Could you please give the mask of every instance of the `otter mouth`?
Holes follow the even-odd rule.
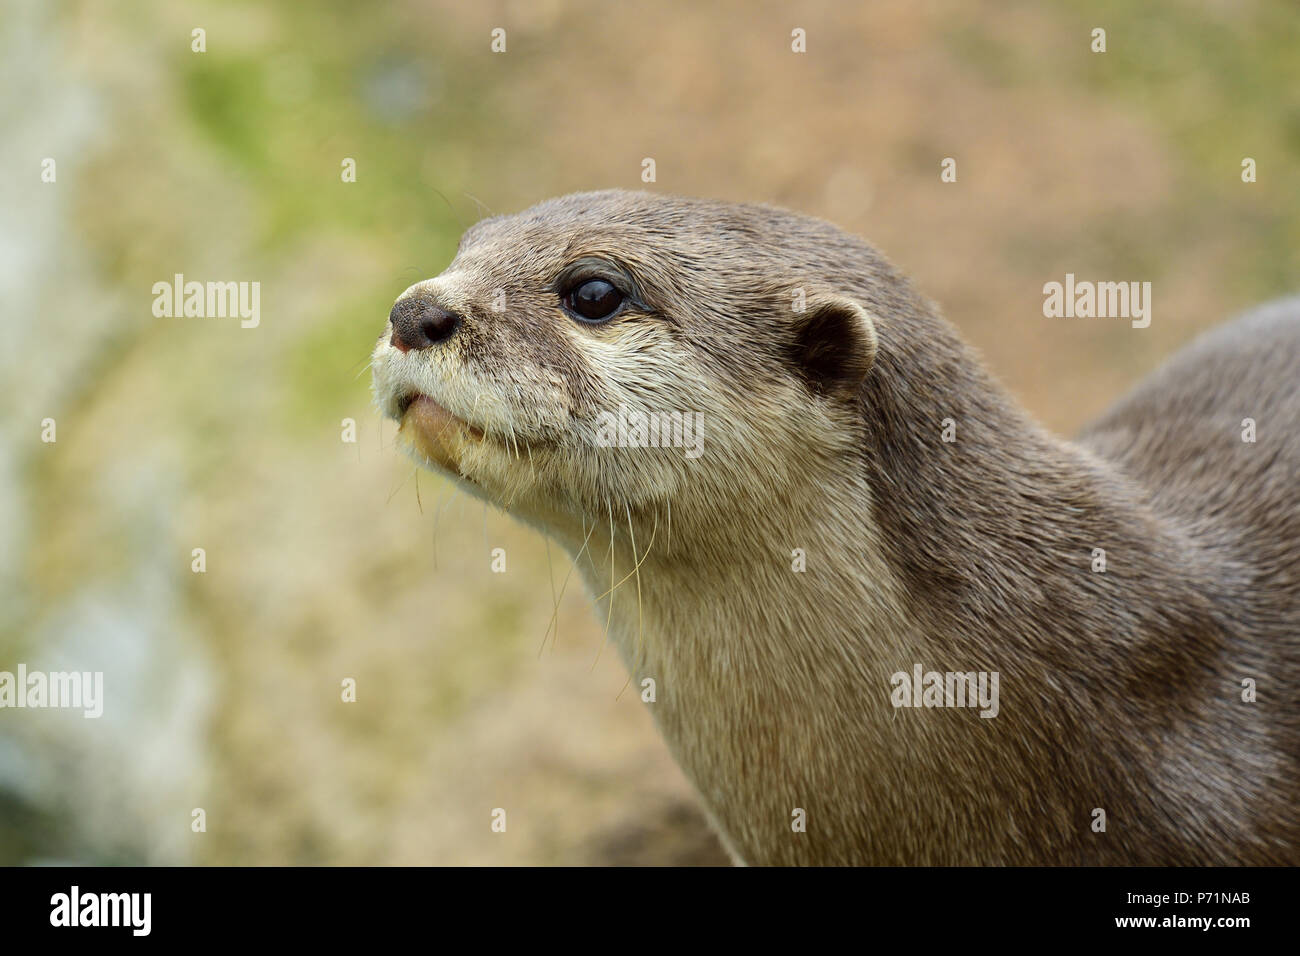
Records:
[[[481,440],[486,436],[481,429],[455,415],[430,397],[417,391],[410,391],[396,401],[396,419],[403,424],[409,410],[418,404],[417,413],[424,416],[445,420],[449,424],[454,424],[466,430],[475,438]]]
[[[399,424],[399,435],[409,441],[413,448],[431,462],[456,473],[461,455],[467,443],[482,443],[486,438],[483,430],[460,418],[423,393],[411,392],[401,397],[395,405]]]

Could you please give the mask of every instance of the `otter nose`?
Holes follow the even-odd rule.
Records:
[[[390,321],[393,329],[390,343],[402,352],[423,349],[449,338],[457,330],[462,318],[455,313],[441,308],[427,298],[412,297],[400,300],[395,304],[390,314]]]

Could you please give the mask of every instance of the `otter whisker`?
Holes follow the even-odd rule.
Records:
[[[639,568],[644,561],[654,543],[657,526],[657,521],[652,531],[652,535],[646,552],[641,555],[639,562],[635,563],[632,571],[619,580],[619,582],[602,594],[593,599],[597,601],[610,594],[628,580],[637,575]],[[636,553],[634,543],[633,544],[634,561]]]
[[[459,227],[463,233],[466,229],[466,225],[448,199],[441,191],[434,187],[430,187],[445,203],[457,222]]]
[[[466,191],[462,191],[464,195],[471,199],[478,207],[481,213],[480,218],[481,220],[484,215],[491,216],[492,212],[487,206],[474,196]]]
[[[643,639],[643,610],[641,585],[639,569],[653,544],[655,533],[657,529],[657,514],[651,541],[644,555],[638,558],[636,549],[634,528],[630,512],[630,504],[625,499],[625,508],[634,563],[633,573],[636,577],[638,606],[638,624],[636,648],[633,654],[627,681],[618,696],[620,698],[630,684],[634,676],[639,669],[643,660],[642,655],[644,650]]]
[[[608,596],[607,618],[605,626],[605,640],[600,646],[591,668],[593,672],[608,641],[612,617],[612,611],[614,600],[614,591],[616,587],[613,583],[615,570],[615,560],[614,543],[615,535],[612,511],[612,506],[607,496],[606,501],[609,520],[609,542],[610,588],[605,592]],[[594,599],[593,604],[598,603],[600,596]]]
[[[671,498],[665,498],[667,510],[667,537],[666,542],[665,555],[671,555],[671,529],[672,525],[671,520]]]
[[[559,596],[556,600],[551,620],[548,624],[546,632],[543,637],[542,647],[539,651],[539,658],[549,635],[552,623],[555,623],[555,640],[552,644],[553,650],[558,638],[558,607],[563,598],[568,582],[587,547],[596,526],[593,522],[591,529],[587,531],[582,547],[575,557],[561,584]],[[586,525],[584,517],[583,522],[584,529]],[[548,548],[548,562],[549,560],[549,546]]]
[[[448,484],[444,482],[435,506],[435,517],[433,531],[433,556],[434,570],[438,571],[438,550],[437,546],[441,515],[448,499],[447,496]]]
[[[556,641],[558,641],[558,600],[554,581],[550,542],[549,536],[544,536],[548,569],[548,578],[550,583],[553,606],[551,621],[556,622]],[[539,658],[545,648],[547,638],[550,632],[550,623],[543,637],[543,641],[538,654]]]
[[[507,436],[509,445],[515,458],[519,458],[517,445],[515,435],[513,421],[507,421],[506,426]]]
[[[644,559],[643,557],[634,564],[634,570],[636,578],[638,605],[638,627],[637,646],[639,652],[643,647],[642,592],[639,571],[640,566]],[[630,512],[630,504],[625,500],[625,508],[627,515],[629,530],[630,541],[633,551],[634,560],[636,557],[636,549],[634,529]],[[651,547],[647,546],[646,557]],[[655,528],[657,529],[657,514],[656,516]],[[653,542],[654,536],[652,532],[651,545]]]
[[[389,494],[385,503],[390,504],[396,494],[402,490],[407,482],[411,479],[412,475],[418,475],[419,465],[413,465],[412,470]]]

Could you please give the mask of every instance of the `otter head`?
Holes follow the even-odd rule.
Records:
[[[608,190],[556,198],[517,215],[486,219],[468,230],[447,270],[402,292],[373,354],[374,389],[380,409],[401,424],[400,434],[418,461],[448,473],[469,489],[572,544],[589,523],[612,513],[649,514],[670,505],[674,530],[690,518],[721,528],[745,513],[762,515],[765,504],[815,488],[825,468],[861,437],[860,385],[872,367],[877,345],[875,325],[860,299],[849,293],[851,264],[866,247],[826,224],[775,209]]]

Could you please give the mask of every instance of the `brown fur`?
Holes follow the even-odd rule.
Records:
[[[1194,343],[1072,444],[1050,436],[1009,399],[955,332],[871,247],[823,222],[766,207],[612,191],[568,196],[472,227],[447,272],[409,289],[465,316],[464,327],[446,343],[401,355],[382,337],[373,357],[378,403],[400,421],[410,395],[423,393],[468,426],[411,436],[417,455],[559,540],[572,554],[636,680],[655,679],[654,717],[734,856],[745,863],[1036,864],[1297,863],[1300,717],[1295,694],[1300,623],[1300,299],[1274,305]],[[919,663],[927,670],[1000,672],[1001,712],[989,720],[968,709],[893,709],[889,676]],[[678,449],[596,448],[595,415],[620,407],[705,413],[705,456],[692,462]],[[619,274],[637,304],[606,326],[581,326],[558,307],[565,274],[594,262]],[[1242,679],[1258,681],[1258,702],[1241,701]],[[1241,441],[1241,420],[1256,419],[1258,441]],[[1107,572],[1092,571],[1093,548],[1106,549]],[[807,551],[807,572],[790,569],[794,548]],[[1106,832],[1092,832],[1094,807],[1107,811]],[[792,289],[807,293],[808,311],[792,311]],[[956,422],[957,441],[940,441],[944,418]],[[791,830],[794,808],[806,811],[807,832]]]

